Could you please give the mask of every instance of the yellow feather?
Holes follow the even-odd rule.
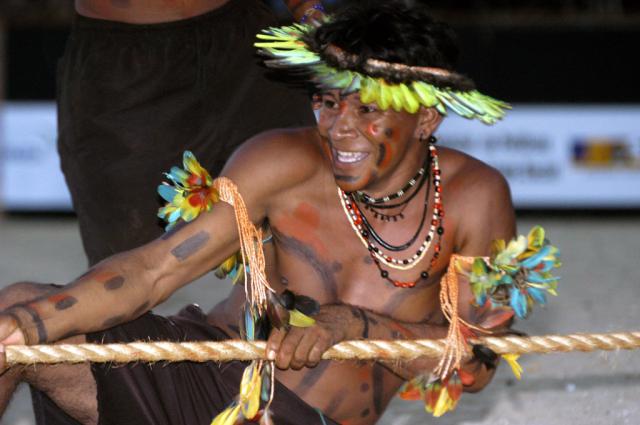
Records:
[[[240,410],[240,406],[238,405],[234,407],[233,406],[226,409],[213,419],[211,425],[234,425],[238,417]]]
[[[240,392],[240,399],[242,412],[245,418],[252,419],[258,412],[260,403],[261,377],[257,365],[258,364],[253,363],[245,369],[241,383]]]
[[[392,99],[391,97],[393,109],[398,112],[402,111],[403,107],[403,101],[404,97],[402,92],[400,88],[396,85],[391,85],[390,88]]]
[[[438,103],[438,102],[432,87],[429,85],[422,82],[413,82],[412,87],[418,98],[423,106],[428,107],[432,107]]]
[[[362,103],[371,103],[375,101],[377,96],[378,90],[376,82],[372,79],[368,77],[362,79],[361,84],[360,95],[360,99]]]
[[[289,311],[290,315],[289,316],[289,324],[296,327],[310,327],[315,325],[315,320],[296,309],[294,309]]]
[[[399,87],[403,95],[404,99],[404,107],[409,113],[413,114],[417,112],[420,107],[420,104],[416,98],[415,94],[404,84],[400,84]]]
[[[379,93],[380,93],[378,97],[377,102],[381,109],[386,110],[390,107],[392,100],[392,96],[390,88],[382,79],[378,79],[377,83],[379,87]]]
[[[521,379],[522,374],[523,370],[519,363],[517,361],[520,356],[521,355],[515,354],[503,354],[502,353],[501,358],[502,356],[509,365],[515,377],[519,380]]]

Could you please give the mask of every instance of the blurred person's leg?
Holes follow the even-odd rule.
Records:
[[[232,0],[221,8],[195,18],[162,24],[137,25],[77,17],[59,72],[58,108],[59,112],[59,149],[63,168],[78,217],[83,243],[91,265],[115,253],[142,245],[160,235],[163,229],[155,215],[160,204],[155,192],[164,171],[180,163],[183,150],[192,150],[207,169],[217,175],[235,147],[256,133],[272,128],[314,124],[314,119],[306,94],[292,92],[290,88],[267,79],[252,46],[256,32],[275,23],[272,13],[258,0]]]
[[[279,127],[314,125],[314,119],[306,93],[294,92],[280,83],[268,80],[253,47],[255,33],[277,22],[261,0],[232,0],[221,8],[197,17],[163,24],[134,25],[77,16],[58,74],[59,148],[61,163],[78,217],[83,243],[90,265],[116,253],[139,246],[159,236],[163,230],[156,213],[160,203],[155,193],[163,172],[180,163],[184,149],[193,151],[204,166],[215,175],[219,172],[229,156],[240,143],[262,131]],[[41,424],[72,423],[70,418],[62,416],[45,394],[32,390],[36,421]]]
[[[17,366],[10,369],[0,377],[0,418],[4,412],[19,383],[24,381],[38,388],[39,391],[45,391],[75,419],[60,412],[58,421],[53,423],[66,424],[77,424],[76,420],[84,424],[97,424],[97,414],[96,388],[89,365],[55,365],[57,366],[21,367]],[[27,282],[19,282],[8,286],[0,291],[0,311],[21,303],[25,303],[35,298],[43,296],[55,289],[56,285]],[[58,342],[77,344],[86,342],[85,336],[76,336]]]

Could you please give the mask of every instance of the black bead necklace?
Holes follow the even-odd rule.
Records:
[[[429,196],[430,192],[430,184],[428,184],[426,189],[425,198],[422,215],[419,226],[413,236],[405,243],[401,245],[393,245],[384,240],[376,231],[359,208],[352,194],[348,194],[351,198],[353,207],[358,210],[357,211],[362,220],[362,224],[365,229],[366,234],[362,235],[366,237],[371,236],[377,244],[390,251],[396,252],[405,250],[411,246],[417,239],[423,228],[427,214]]]

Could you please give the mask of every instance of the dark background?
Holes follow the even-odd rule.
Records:
[[[640,68],[632,63],[636,62],[640,44],[640,1],[622,0],[512,0],[433,0],[428,3],[436,16],[450,23],[458,33],[461,52],[459,71],[472,77],[483,91],[496,97],[514,102],[587,103],[640,103],[640,86],[636,81]],[[16,100],[52,99],[55,95],[55,71],[57,59],[62,53],[73,13],[71,1],[2,0],[0,19],[4,16],[5,70],[5,99]],[[325,2],[331,8],[346,2],[333,0]],[[286,10],[281,8],[279,12],[283,21],[288,18]],[[277,6],[279,0],[271,0]]]

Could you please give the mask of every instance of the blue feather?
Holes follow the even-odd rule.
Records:
[[[179,193],[174,187],[164,184],[158,186],[157,191],[160,196],[166,201],[168,202],[172,202],[173,200]]]
[[[528,258],[521,262],[521,266],[525,268],[533,268],[549,254],[552,248],[552,245],[546,245],[540,249],[540,251]]]
[[[526,297],[522,294],[518,288],[513,287],[510,292],[510,304],[517,316],[522,319],[526,318],[527,312],[527,304]]]
[[[246,307],[248,308],[245,308],[245,325],[246,339],[250,341],[251,341],[255,339],[255,320],[251,311],[251,308]]]
[[[538,303],[541,305],[545,305],[547,300],[546,299],[546,295],[544,291],[538,288],[534,287],[528,287],[527,290],[528,294]]]

